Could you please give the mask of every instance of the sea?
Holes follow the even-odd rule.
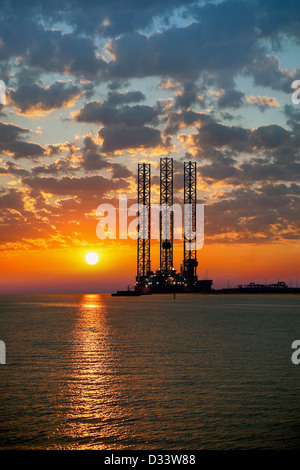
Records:
[[[300,449],[300,366],[292,362],[292,343],[300,338],[300,296],[287,294],[217,295],[193,294],[161,294],[137,297],[113,297],[108,294],[87,294],[83,295],[0,295],[0,338],[6,344],[6,363],[0,365],[0,450],[195,450]]]

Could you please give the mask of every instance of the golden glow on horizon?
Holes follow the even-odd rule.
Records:
[[[0,255],[0,293],[107,293],[128,288],[128,284],[132,285],[136,275],[136,240],[125,240],[121,241],[111,240],[104,245],[99,243],[56,249],[45,249],[41,239],[41,246],[36,248],[22,251],[13,247],[9,250],[2,251]],[[299,285],[299,259],[300,247],[299,242],[295,241],[287,245],[283,243],[274,245],[258,244],[236,244],[230,243],[226,246],[217,243],[204,245],[198,253],[198,259],[199,265],[197,270],[198,278],[202,279],[206,278],[213,279],[215,288],[227,287],[229,281],[231,287],[241,284],[246,284],[252,281],[263,283],[283,281],[294,286]],[[153,240],[151,244],[151,258],[153,270],[159,269],[159,241]],[[181,241],[176,241],[174,248],[174,268],[179,271],[183,255]],[[94,248],[100,255],[100,263],[91,266],[85,262],[85,255]],[[88,303],[95,304],[94,300]]]

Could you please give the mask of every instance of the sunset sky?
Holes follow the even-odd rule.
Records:
[[[198,161],[198,202],[205,205],[205,236],[203,249],[198,252],[198,277],[208,276],[217,288],[240,283],[285,281],[290,284],[300,283],[299,260],[299,208],[300,104],[292,104],[293,80],[300,80],[300,0],[226,0],[222,1],[156,0],[48,0],[0,0],[0,79],[6,84],[6,102],[0,106],[0,205],[1,209],[0,234],[0,293],[34,293],[111,292],[134,284],[136,272],[136,242],[132,240],[101,240],[96,236],[97,207],[106,202],[118,207],[119,196],[127,196],[129,205],[136,202],[138,162],[150,162],[152,170],[152,202],[158,202],[160,156],[174,157],[174,202],[183,202],[183,161]],[[174,266],[179,270],[183,255],[182,241],[176,240]],[[159,244],[152,241],[152,269],[159,268]],[[84,258],[88,251],[96,251],[100,259],[96,265],[88,265]]]

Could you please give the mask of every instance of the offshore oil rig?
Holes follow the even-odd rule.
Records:
[[[300,288],[288,287],[283,281],[276,284],[264,285],[252,283],[248,285],[240,285],[235,288],[222,289],[216,290],[212,289],[213,281],[206,279],[198,280],[197,273],[198,262],[197,257],[196,223],[197,209],[197,167],[196,162],[188,161],[184,163],[184,208],[189,207],[188,211],[184,210],[183,225],[183,261],[180,267],[180,272],[176,271],[173,264],[174,242],[173,182],[173,158],[164,156],[160,160],[160,194],[159,227],[160,265],[156,272],[151,269],[151,168],[149,163],[138,163],[138,203],[137,272],[134,290],[118,291],[112,296],[136,296],[157,293],[185,293],[232,293],[245,293],[249,294],[256,293],[300,293]]]
[[[151,268],[151,168],[149,163],[138,164],[138,207],[143,208],[138,214],[137,264],[137,272],[134,293],[141,294],[180,292],[210,292],[213,280],[198,280],[197,275],[196,224],[197,172],[196,162],[189,161],[184,163],[184,208],[189,207],[189,211],[184,211],[183,235],[183,262],[180,268],[180,272],[176,271],[173,264],[174,242],[173,184],[173,158],[164,157],[160,159],[160,195],[159,228],[160,262],[160,267],[155,272]]]
[[[151,165],[147,163],[138,163],[138,205],[137,270],[136,280],[134,290],[120,291],[111,295],[143,295],[155,293],[181,293],[211,292],[213,280],[198,280],[197,273],[198,260],[197,262],[196,218],[197,212],[196,208],[197,194],[197,169],[196,162],[189,161],[184,163],[184,183],[183,262],[180,268],[180,273],[175,270],[173,262],[174,242],[173,181],[173,158],[163,156],[160,160],[160,183],[159,228],[160,266],[155,272],[151,268]]]
[[[135,291],[144,294],[152,293],[183,292],[210,292],[213,280],[198,280],[197,275],[196,225],[197,181],[197,167],[196,162],[189,161],[184,163],[184,208],[189,207],[189,211],[184,211],[183,224],[183,262],[180,268],[180,272],[176,271],[173,264],[174,242],[174,214],[172,210],[173,204],[173,158],[164,157],[160,159],[160,201],[159,224],[160,266],[156,271],[151,271],[151,253],[150,249],[151,233],[151,167],[149,163],[138,163],[138,205],[146,209],[139,212],[139,218],[137,246],[137,273],[135,287]]]

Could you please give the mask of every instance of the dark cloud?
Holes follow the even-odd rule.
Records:
[[[19,140],[20,134],[28,134],[30,131],[27,129],[22,128],[18,126],[8,124],[0,123],[0,152],[6,153],[13,154],[15,159],[26,158],[32,158],[33,160],[45,154],[45,149],[40,145],[35,143],[27,142]]]
[[[229,146],[234,149],[244,147],[244,144],[247,143],[249,135],[249,131],[239,126],[226,126],[222,124],[213,121],[205,124],[199,129],[198,133],[195,137],[195,142],[199,145],[210,145],[218,147],[221,146]]]
[[[23,179],[23,183],[30,188],[57,195],[80,195],[83,193],[91,193],[99,196],[111,191],[119,189],[123,189],[127,187],[128,183],[121,179],[114,181],[99,175],[95,176],[77,177],[71,177],[65,176],[60,179],[57,179],[53,177],[28,177]]]
[[[175,107],[181,109],[186,109],[190,108],[190,106],[198,102],[202,102],[202,106],[204,103],[203,98],[198,96],[200,91],[198,87],[192,82],[186,82],[188,83],[184,83],[184,87],[182,91],[177,91],[175,94]]]
[[[243,176],[239,181],[244,182],[267,181],[298,181],[300,176],[300,163],[292,163],[280,164],[266,160],[268,161],[254,162],[246,162],[241,164],[240,168],[243,172]]]
[[[108,80],[113,89],[120,81],[136,77],[154,76],[179,78],[184,81],[190,81],[206,72],[214,76],[217,83],[224,88],[233,88],[235,75],[242,71],[254,76],[256,83],[287,91],[291,74],[280,68],[277,58],[265,54],[260,42],[262,38],[277,38],[280,45],[282,32],[299,39],[298,17],[299,7],[296,0],[291,0],[284,4],[278,0],[274,2],[258,0],[249,1],[227,0],[217,3],[188,0],[145,1],[131,0],[114,0],[110,2],[69,0],[60,5],[56,0],[49,2],[26,2],[26,7],[18,1],[5,1],[1,6],[0,21],[2,42],[0,53],[2,60],[7,61],[15,57],[21,57],[23,65],[49,72],[67,73],[87,78]],[[104,58],[96,40],[110,35],[111,39],[107,49],[115,59],[108,63]],[[144,29],[152,25],[158,18],[166,27],[150,35],[143,34]],[[186,27],[173,26],[171,12],[179,17],[193,19]],[[69,33],[64,32],[52,27],[56,23],[69,25]]]
[[[72,159],[71,155],[62,157],[50,164],[45,164],[33,167],[31,171],[32,176],[49,175],[59,176],[63,174],[76,175],[83,169],[86,173],[92,172],[97,173],[102,170],[106,170],[112,173],[112,179],[129,178],[133,173],[123,164],[109,161],[101,152],[101,148],[90,135],[84,137],[83,145],[79,152],[80,154],[80,158]],[[17,168],[9,161],[1,174],[12,174],[22,176],[29,176],[30,172]]]
[[[254,146],[258,146],[260,148],[273,148],[278,147],[285,144],[289,141],[291,137],[291,133],[285,129],[278,125],[272,124],[271,125],[261,126],[253,130],[251,134],[251,141]]]
[[[212,122],[213,120],[209,114],[196,112],[191,110],[184,110],[180,112],[174,112],[173,110],[169,110],[166,122],[165,134],[173,134],[177,133],[180,128],[184,128],[202,125],[206,123]]]
[[[108,163],[102,155],[97,153],[86,153],[83,157],[81,163],[82,168],[87,171],[95,171],[104,169],[108,167]]]
[[[225,92],[219,97],[218,102],[218,107],[222,109],[225,108],[229,108],[236,109],[244,105],[245,103],[244,99],[245,95],[245,93],[234,89],[229,89],[231,90],[225,90]]]
[[[108,47],[109,52],[116,58],[106,67],[111,77],[120,78],[155,76],[169,76],[181,80],[198,78],[201,72],[207,70],[214,73],[224,70],[230,70],[233,75],[241,68],[247,65],[257,49],[254,41],[245,36],[241,38],[235,37],[233,41],[207,41],[203,27],[198,23],[194,23],[184,28],[173,28],[147,37],[139,33],[133,33],[111,41]]]
[[[15,90],[9,90],[9,96],[12,103],[21,113],[24,113],[38,111],[50,111],[54,109],[68,106],[70,103],[74,104],[75,100],[79,98],[83,93],[83,92],[78,86],[59,81],[47,87],[41,86],[35,83],[21,85]]]
[[[252,188],[244,188],[240,187],[226,193],[222,199],[206,205],[206,239],[209,244],[211,236],[214,242],[219,241],[224,243],[224,239],[236,243],[262,243],[278,241],[282,239],[294,239],[300,234],[295,223],[297,219],[299,199],[297,199],[297,204],[295,204],[295,197],[289,194],[288,188],[286,185],[287,191],[282,192],[282,188],[274,185],[273,190],[279,193],[275,198],[273,194],[267,194],[270,186],[266,185],[256,190]]]
[[[132,176],[132,172],[123,164],[113,162],[109,161],[106,157],[101,154],[101,147],[93,140],[91,136],[86,136],[84,140],[84,145],[81,151],[82,155],[80,165],[86,172],[98,171],[104,169],[112,172],[112,176],[114,179],[125,178]]]
[[[10,144],[3,147],[2,147],[5,153],[6,152],[12,153],[15,159],[28,158],[34,160],[39,157],[44,155],[45,153],[45,149],[40,145],[35,143],[20,141],[15,141],[17,142],[10,143]]]
[[[76,28],[77,33],[92,34],[96,33],[107,36],[113,36],[123,34],[138,29],[146,28],[152,25],[154,19],[158,17],[164,17],[167,22],[169,15],[174,9],[181,8],[187,9],[190,5],[194,3],[194,0],[166,0],[162,2],[158,0],[143,0],[142,2],[138,0],[111,0],[109,3],[104,0],[66,0],[63,5],[55,0],[54,5],[50,8],[40,6],[38,13],[49,16],[56,20],[64,21]]]
[[[91,136],[85,136],[83,146],[81,150],[81,157],[80,166],[86,171],[95,171],[104,169],[108,167],[109,163],[103,155],[101,154],[100,147],[97,143],[96,144]]]
[[[17,166],[14,162],[10,161],[6,161],[8,162],[4,162],[2,166],[0,168],[0,174],[5,174],[18,177],[20,176],[22,177],[31,175],[30,174],[30,172],[28,170],[18,167]]]
[[[122,178],[127,178],[133,176],[133,174],[125,165],[117,163],[113,163],[109,166],[112,170],[113,174],[113,178],[117,179]]]
[[[3,210],[11,209],[13,210],[22,211],[24,208],[23,196],[22,192],[14,189],[9,189],[7,193],[2,195],[0,195],[0,209]]]
[[[287,33],[291,36],[300,39],[299,24],[300,6],[298,0],[290,0],[286,2],[282,2],[281,0],[257,0],[256,5],[259,15],[257,15],[257,25],[261,32],[262,36],[272,38],[276,37],[277,40],[282,40],[281,36],[283,32]]]
[[[300,197],[300,186],[294,183],[291,183],[288,185],[281,183],[277,184],[266,184],[263,186],[259,188],[259,191],[264,194],[268,196],[275,197],[285,195],[299,195]]]
[[[5,18],[2,10],[2,19],[0,18],[1,35],[2,45],[0,49],[0,59],[5,60],[9,60],[15,57],[22,57],[22,65],[32,67],[44,72],[54,72],[89,78],[95,78],[106,63],[98,53],[94,41],[90,38],[80,36],[74,33],[64,33],[55,29],[45,29],[37,22],[32,18],[21,18],[17,17]]]
[[[137,128],[135,127],[117,126],[115,127],[104,127],[99,130],[99,135],[103,140],[102,151],[109,153],[119,150],[134,148],[149,148],[156,147],[163,144],[159,130],[150,127],[142,126]]]
[[[124,93],[123,93],[116,91],[111,91],[112,92],[109,92],[106,101],[105,99],[105,104],[109,106],[117,106],[127,104],[132,102],[137,103],[145,100],[147,98],[146,97],[142,92],[138,91],[128,91]]]
[[[233,151],[253,153],[266,150],[281,149],[285,147],[289,147],[296,149],[299,143],[299,134],[294,135],[288,130],[276,124],[265,125],[254,129],[249,129],[238,126],[229,126],[216,122],[212,117],[199,128],[197,133],[192,135],[192,140],[194,145],[199,148],[208,147],[213,147],[218,148],[225,147],[229,148]]]
[[[156,122],[157,111],[151,107],[146,105],[124,106],[118,108],[107,103],[100,104],[97,100],[86,104],[78,113],[75,118],[78,122],[89,122],[100,123],[106,126],[116,126],[122,124],[126,126],[143,126],[143,125]]]
[[[48,174],[57,175],[64,174],[68,173],[69,174],[74,172],[74,168],[72,168],[72,164],[69,158],[62,158],[58,160],[57,161],[47,165],[45,164],[37,166],[32,167],[32,175]]]
[[[105,102],[94,101],[86,103],[82,109],[76,114],[75,119],[79,122],[92,122],[101,124],[105,126],[123,126],[132,127],[144,126],[147,124],[157,124],[157,117],[161,112],[159,107],[154,108],[146,105],[139,105],[129,106],[128,103],[144,101],[145,95],[139,91],[131,91],[124,93],[114,91],[110,91]]]
[[[22,128],[16,125],[8,124],[6,124],[2,122],[0,122],[0,143],[2,144],[8,142],[12,142],[19,138],[20,134],[28,134],[30,131],[28,129]]]
[[[239,162],[238,160],[220,152],[215,155],[211,155],[211,163],[206,163],[198,166],[198,171],[202,178],[205,178],[209,184],[220,181],[226,181],[226,183],[236,186],[248,185],[252,185],[258,182],[266,182],[274,184],[278,182],[297,182],[300,177],[300,163],[291,161],[279,162],[271,158],[263,158]],[[297,191],[296,185],[290,187]]]
[[[286,69],[281,69],[278,57],[266,55],[267,54],[260,53],[254,58],[252,62],[247,65],[246,70],[248,74],[253,76],[255,84],[259,86],[269,87],[275,90],[280,90],[286,93],[291,93],[291,83],[298,77],[293,73]]]
[[[108,82],[108,84],[107,85],[110,90],[114,91],[122,88],[129,85],[129,83],[128,81],[118,80],[113,80],[115,81]]]
[[[300,111],[299,107],[290,105],[285,105],[284,110],[284,112],[287,118],[287,124],[289,125],[295,130],[299,132],[300,130]]]

